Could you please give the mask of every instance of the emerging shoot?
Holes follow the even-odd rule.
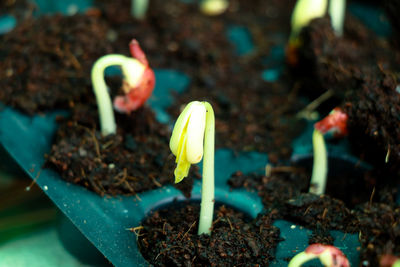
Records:
[[[116,65],[121,67],[124,78],[123,85],[124,96],[117,96],[114,101],[114,106],[117,111],[126,113],[128,114],[142,106],[151,95],[155,84],[155,78],[154,73],[149,66],[145,55],[141,49],[137,41],[135,39],[130,42],[130,52],[134,58],[127,57],[123,55],[113,54],[107,55],[102,57],[97,60],[92,68],[91,76],[93,88],[95,94],[99,112],[101,131],[103,136],[116,133],[116,125],[110,96],[107,89],[107,86],[104,80],[104,72],[107,67]]]
[[[325,193],[326,184],[327,180],[328,164],[328,157],[323,135],[318,129],[314,129],[312,140],[313,140],[313,155],[314,153],[313,166],[312,175],[310,185],[309,192],[315,194],[320,195]]]
[[[131,15],[136,19],[141,20],[145,18],[147,12],[149,1],[150,0],[131,0]]]
[[[330,112],[329,115],[314,125],[313,140],[313,144],[314,158],[311,182],[309,192],[315,194],[320,195],[325,193],[326,184],[327,180],[328,164],[328,157],[324,139],[324,134],[331,134],[334,138],[346,136],[348,134],[347,125],[348,115],[342,111],[343,110],[337,107]]]
[[[288,267],[299,267],[306,262],[318,258],[324,266],[329,267],[349,267],[350,265],[348,260],[344,254],[337,248],[333,246],[328,245],[316,244],[312,244],[307,247],[306,250],[298,254],[294,257],[292,259],[289,263]]]
[[[212,16],[216,16],[221,14],[225,12],[229,5],[229,1],[227,0],[202,0],[200,3],[200,11],[206,15]]]
[[[301,44],[301,40],[299,39],[299,35],[302,29],[310,23],[310,21],[316,18],[322,17],[325,15],[327,7],[327,0],[298,0],[295,6],[292,14],[291,23],[291,33],[289,38],[289,42],[286,53],[287,59],[289,64],[293,65],[297,65],[297,49]]]
[[[177,166],[174,172],[175,176],[175,183],[182,181],[188,174],[191,165],[200,162],[203,156],[203,150],[204,150],[202,182],[202,195],[198,234],[210,234],[212,225],[214,206],[214,146],[215,124],[214,113],[210,104],[206,102],[193,101],[187,105],[178,118],[175,124],[170,141],[170,148],[172,152],[176,157]]]
[[[327,7],[327,0],[298,0],[294,8],[291,20],[291,32],[290,36],[289,43],[295,45],[299,43],[298,37],[302,29],[310,23],[310,21],[316,18],[322,17],[325,15]]]
[[[330,15],[331,19],[331,23],[334,30],[337,36],[342,36],[343,32],[343,28],[345,16],[346,0],[330,0],[329,3],[329,9],[328,11]]]

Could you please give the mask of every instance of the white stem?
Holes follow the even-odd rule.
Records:
[[[149,0],[131,0],[131,13],[132,17],[133,17],[140,20],[145,18],[146,14],[148,8]]]
[[[317,258],[318,257],[314,254],[302,252],[300,253],[299,253],[292,258],[288,265],[288,267],[299,267],[306,262],[307,262],[313,259]]]
[[[327,180],[328,164],[328,157],[326,148],[323,136],[321,132],[315,129],[313,133],[313,151],[314,155],[312,175],[310,187],[308,192],[320,195],[325,193],[326,184]]]
[[[102,57],[96,61],[92,69],[91,76],[93,88],[95,94],[98,107],[100,122],[101,132],[103,136],[116,133],[116,125],[114,115],[112,102],[109,94],[107,88],[104,78],[104,72],[107,67],[114,65],[122,65],[126,61],[126,57],[122,55],[111,54]]]
[[[205,102],[204,103],[207,112],[206,117],[206,121],[204,141],[203,171],[202,178],[202,191],[200,216],[199,223],[198,234],[210,234],[212,225],[215,199],[214,192],[214,150],[215,128],[215,121],[213,109],[209,103]]]
[[[330,0],[329,5],[329,12],[331,19],[332,26],[335,32],[338,36],[342,36],[343,32],[343,27],[344,23],[345,15],[346,0]]]
[[[298,0],[295,6],[292,14],[291,23],[291,32],[289,41],[292,43],[296,43],[300,33],[302,29],[308,25],[312,19],[323,17],[326,13],[326,10],[328,5],[327,0]]]

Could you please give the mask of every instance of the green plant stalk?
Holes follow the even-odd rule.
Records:
[[[132,17],[133,17],[140,20],[145,18],[146,14],[148,8],[149,0],[131,0],[131,13]]]
[[[314,254],[307,253],[303,251],[304,252],[299,253],[293,257],[290,261],[288,265],[288,267],[299,267],[306,262],[307,262],[313,259],[317,258],[319,257]]]
[[[204,102],[205,107],[207,112],[206,115],[206,121],[204,141],[203,171],[202,176],[202,193],[200,215],[198,233],[199,235],[204,233],[209,235],[211,232],[213,217],[215,197],[214,190],[214,153],[215,131],[215,121],[214,112],[211,106],[208,102]]]
[[[219,15],[225,12],[229,5],[229,1],[227,0],[203,0],[198,4],[200,5],[200,9],[205,15],[214,16]]]
[[[337,36],[342,36],[343,32],[344,22],[345,16],[346,0],[330,0],[329,3],[329,12],[331,19],[332,26]]]
[[[111,98],[108,92],[107,86],[104,79],[104,72],[107,67],[115,65],[122,65],[126,61],[126,57],[122,55],[112,54],[101,57],[101,58],[96,61],[92,69],[91,76],[93,88],[95,94],[98,107],[100,122],[101,132],[103,136],[116,133],[116,125]]]
[[[310,185],[309,192],[315,194],[320,195],[325,193],[326,184],[327,180],[328,164],[328,159],[327,150],[325,144],[324,138],[321,132],[316,129],[314,129],[312,140],[313,140],[313,151],[314,155],[312,175]]]
[[[301,31],[304,27],[308,25],[311,20],[317,18],[322,17],[325,15],[328,3],[327,4],[327,0],[298,0],[294,8],[291,19],[291,34],[290,32],[289,42],[294,45],[299,42],[298,37]]]

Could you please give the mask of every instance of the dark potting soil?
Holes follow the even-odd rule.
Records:
[[[363,266],[379,266],[379,257],[386,254],[393,255],[400,255],[400,228],[399,224],[400,216],[400,205],[391,205],[383,203],[367,203],[364,205],[359,207],[355,213],[358,218],[360,226],[360,232],[359,239],[361,244],[362,244],[360,252],[363,259],[369,263]]]
[[[328,90],[332,91],[334,101],[329,102],[331,110],[338,105],[344,100],[348,93],[354,90],[358,90],[364,84],[366,79],[373,77],[382,70],[399,71],[400,55],[390,45],[388,41],[379,37],[352,16],[348,15],[346,17],[343,37],[338,37],[334,32],[330,24],[329,18],[321,18],[313,20],[302,32],[300,36],[303,44],[298,51],[299,63],[294,73],[297,74],[302,84],[301,91],[312,99],[316,98]]]
[[[215,209],[211,235],[197,235],[199,209],[199,205],[188,204],[182,207],[167,208],[155,211],[141,224],[143,228],[136,232],[141,253],[149,263],[155,266],[265,266],[274,258],[274,251],[279,239],[279,229],[271,224],[272,220],[269,215],[260,215],[255,219],[249,219],[245,214],[223,206]]]
[[[10,15],[14,16],[17,20],[17,21],[21,21],[28,18],[31,18],[33,13],[36,8],[35,4],[28,0],[4,0],[0,2],[0,15]]]
[[[398,18],[398,15],[400,11],[400,1],[398,0],[385,0],[383,5],[392,27],[393,33],[392,31],[392,36],[394,40],[394,43],[397,48],[400,48],[400,22]]]
[[[370,77],[365,77],[363,84],[357,91],[353,91],[351,95],[347,97],[346,102],[343,106],[344,110],[349,116],[348,122],[349,136],[349,140],[362,159],[372,163],[376,167],[386,174],[381,177],[389,182],[390,178],[397,180],[400,173],[400,130],[398,126],[400,117],[400,95],[398,87],[398,79],[394,73],[389,71],[381,70],[378,74]]]
[[[37,19],[29,19],[22,22],[11,32],[0,37],[0,96],[0,101],[30,114],[51,109],[70,108],[75,101],[86,102],[85,95],[92,94],[90,75],[92,65],[99,57],[112,52],[112,45],[107,37],[108,28],[104,21],[93,15],[81,15],[67,16],[56,15],[41,17]]]
[[[329,232],[331,230],[339,230],[346,233],[359,233],[361,246],[360,259],[364,266],[378,266],[379,257],[384,254],[398,255],[400,248],[400,228],[396,225],[400,214],[400,206],[395,202],[397,190],[395,188],[386,186],[382,180],[376,185],[377,191],[373,190],[368,198],[361,199],[357,198],[357,203],[344,202],[330,196],[337,194],[336,190],[328,185],[333,180],[335,184],[341,184],[341,181],[334,181],[337,177],[328,177],[327,195],[319,196],[306,193],[309,181],[305,177],[306,173],[297,167],[275,167],[269,176],[251,174],[247,175],[237,172],[230,178],[229,183],[233,189],[244,187],[251,191],[256,191],[261,198],[266,212],[272,214],[272,219],[284,219],[311,229],[313,233],[308,242],[311,243],[333,244],[333,239]],[[363,195],[363,188],[348,186],[345,190],[343,195]],[[344,175],[341,180],[349,180]],[[368,176],[375,175],[369,172]],[[359,179],[372,179],[366,177]]]
[[[300,68],[307,71],[302,72],[304,84],[308,94],[315,97],[330,89],[335,96],[327,103],[328,111],[339,105],[343,106],[345,112],[349,115],[348,126],[351,145],[357,149],[359,157],[367,160],[378,168],[389,169],[388,173],[400,173],[400,146],[398,141],[400,137],[400,130],[397,126],[400,116],[400,95],[397,88],[399,78],[400,54],[393,49],[387,41],[379,38],[351,17],[347,17],[344,38],[340,38],[335,35],[332,29],[328,18],[318,19],[311,22],[309,26],[305,28],[301,35],[304,45],[299,51],[300,59]]]
[[[98,129],[98,118],[96,104],[75,105],[72,117],[67,119],[60,119],[60,126],[57,132],[54,144],[48,156],[46,165],[57,170],[62,178],[70,182],[84,186],[101,195],[134,195],[141,192],[161,187],[166,184],[174,184],[175,157],[171,153],[169,147],[170,132],[166,126],[157,122],[153,113],[149,108],[144,107],[129,115],[117,114],[117,134],[102,137]],[[193,179],[185,179],[181,183],[173,185],[183,192],[186,197],[190,196],[193,183]],[[198,177],[197,168],[193,166],[188,178]]]

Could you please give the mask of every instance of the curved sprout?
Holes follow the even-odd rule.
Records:
[[[132,55],[134,57],[137,53],[138,59],[124,56],[125,55],[112,54],[101,57],[95,63],[92,68],[91,76],[93,88],[95,94],[99,112],[101,131],[102,135],[105,136],[116,133],[116,125],[114,116],[112,103],[104,78],[104,72],[107,67],[116,65],[121,66],[124,77],[123,88],[126,96],[117,96],[114,102],[114,106],[118,111],[128,113],[140,107],[150,96],[153,90],[155,82],[154,72],[150,68],[144,55],[144,54],[136,40],[132,40],[130,44]]]
[[[333,246],[328,245],[316,244],[312,244],[307,247],[305,251],[299,253],[294,257],[290,260],[288,267],[299,267],[303,264],[313,259],[318,258],[324,266],[331,267],[351,267],[348,260],[341,250]]]

